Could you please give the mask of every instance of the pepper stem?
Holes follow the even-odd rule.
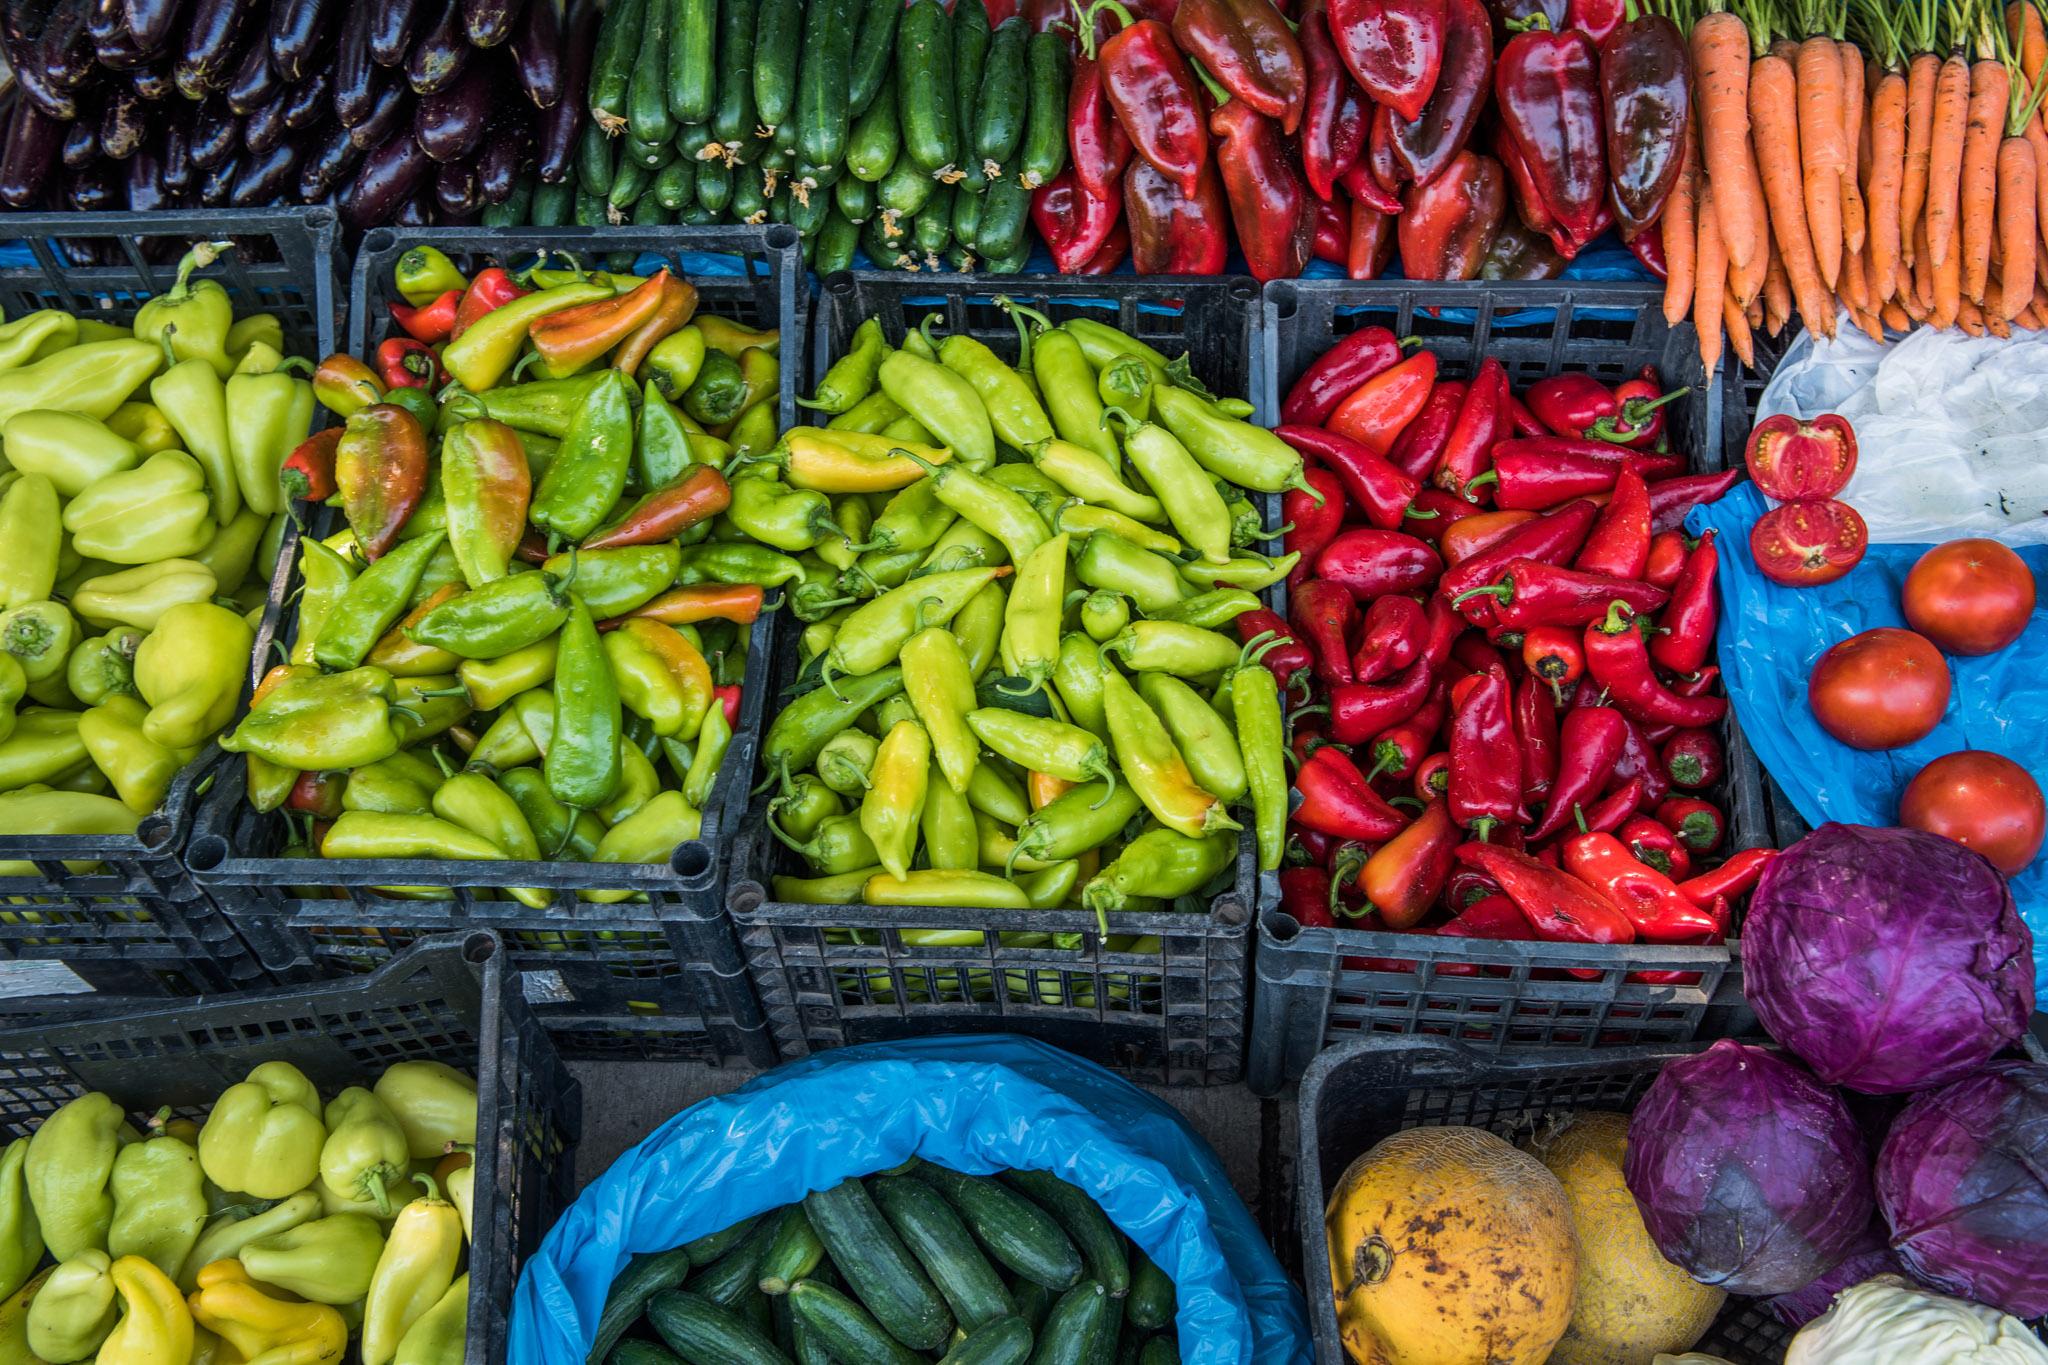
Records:
[[[1007,296],[998,296],[996,302],[1006,310],[1014,315],[1028,319],[1035,325],[1040,333],[1058,329],[1046,313],[1019,303]]]
[[[181,301],[190,296],[192,290],[191,277],[196,270],[212,266],[224,252],[233,249],[234,243],[228,240],[196,242],[180,260],[174,284],[164,297],[170,301]]]
[[[1468,590],[1451,599],[1451,605],[1455,607],[1472,598],[1483,596],[1491,597],[1502,603],[1512,601],[1513,589],[1511,583],[1482,585]]]
[[[1403,512],[1404,518],[1421,520],[1436,519],[1442,514],[1438,511],[1433,509],[1418,509],[1412,502]]]
[[[416,1173],[411,1178],[414,1183],[420,1184],[425,1191],[425,1198],[430,1201],[440,1201],[442,1197],[439,1186],[430,1174]]]
[[[1474,478],[1465,484],[1462,491],[1462,496],[1469,501],[1475,501],[1473,494],[1474,490],[1480,487],[1499,483],[1499,475],[1497,469],[1490,469]]]
[[[1100,800],[1091,804],[1089,808],[1093,810],[1099,809],[1106,805],[1113,796],[1116,789],[1117,777],[1117,767],[1105,759],[1098,770],[1098,774],[1107,784],[1105,792]]]
[[[391,1213],[390,1201],[385,1181],[379,1169],[373,1166],[362,1175],[361,1184],[377,1207],[380,1217],[388,1217]]]

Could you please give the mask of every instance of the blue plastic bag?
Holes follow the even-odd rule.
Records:
[[[1806,699],[1811,667],[1828,647],[1861,631],[1882,626],[1904,627],[1899,597],[1905,576],[1929,545],[1874,544],[1859,567],[1833,584],[1795,590],[1772,583],[1759,572],[1749,550],[1749,530],[1768,503],[1747,481],[1719,502],[1693,510],[1686,525],[1695,534],[1710,528],[1718,533],[1721,622],[1717,639],[1720,667],[1743,731],[1763,764],[1810,826],[1833,821],[1878,826],[1895,824],[1899,794],[1921,767],[1938,756],[1964,749],[1995,751],[2018,762],[2048,789],[2048,606],[2038,607],[2029,627],[2016,643],[1987,657],[1949,657],[1953,686],[1950,704],[1933,733],[1917,743],[1890,751],[1864,752],[1844,745],[1821,729]],[[2036,992],[2048,996],[2048,957],[2039,946],[2048,939],[2048,854],[2042,855],[2010,882],[2021,913],[2036,938]],[[2048,581],[2048,546],[2017,551],[2039,580]]]
[[[913,1156],[976,1175],[1012,1168],[1046,1169],[1081,1187],[1176,1282],[1181,1359],[1189,1365],[1284,1365],[1313,1359],[1303,1305],[1211,1151],[1170,1107],[1100,1067],[1026,1038],[989,1036],[923,1038],[849,1048],[779,1068],[724,1097],[706,1100],[677,1115],[623,1155],[568,1208],[521,1271],[511,1319],[509,1365],[560,1365],[586,1356],[609,1285],[634,1252],[665,1250],[822,1189],[899,1164]]]

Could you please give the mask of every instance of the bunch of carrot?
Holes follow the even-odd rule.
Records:
[[[1754,330],[1776,335],[1795,313],[1810,331],[1832,337],[1840,312],[1873,338],[1918,324],[2000,335],[2048,324],[2048,139],[2040,109],[2048,81],[2048,30],[2038,1],[1923,0],[1797,0],[1790,15],[1766,0],[1710,0],[1689,34],[1696,94],[1684,169],[1662,221],[1668,321],[1693,318],[1709,376],[1726,346],[1745,364],[1752,363]]]

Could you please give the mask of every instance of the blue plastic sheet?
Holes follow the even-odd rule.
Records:
[[[1899,793],[1922,766],[1938,756],[1964,749],[1989,750],[2017,761],[2048,789],[2048,603],[2042,604],[2018,642],[1989,656],[1949,658],[1953,687],[1950,705],[1934,731],[1920,742],[1891,751],[1863,752],[1840,743],[1820,728],[1807,702],[1807,677],[1825,649],[1865,629],[1905,625],[1899,603],[1904,577],[1929,545],[1875,544],[1858,567],[1836,583],[1794,590],[1771,583],[1758,571],[1749,550],[1748,530],[1768,504],[1746,481],[1719,502],[1692,511],[1687,528],[1718,532],[1722,618],[1717,640],[1720,666],[1743,731],[1764,765],[1810,826],[1829,820],[1877,826],[1895,824]],[[2014,896],[2036,940],[2036,992],[2048,997],[2048,923],[2048,853],[2011,880]],[[2039,581],[2048,582],[2048,546],[2018,550]]]
[[[1189,1365],[1286,1365],[1313,1359],[1304,1307],[1211,1151],[1171,1108],[1104,1069],[1032,1040],[1009,1036],[927,1037],[849,1048],[776,1069],[729,1095],[701,1102],[662,1125],[582,1192],[522,1269],[511,1322],[509,1365],[551,1365],[584,1359],[610,1282],[633,1253],[667,1249],[822,1189],[899,1164],[912,1156],[977,1175],[1012,1168],[1046,1169],[1081,1187],[1177,1284],[1180,1358]]]

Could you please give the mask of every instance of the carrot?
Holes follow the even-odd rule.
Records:
[[[2030,332],[2040,330],[2041,322],[2030,304],[2013,321],[2015,325]]]
[[[1956,243],[1964,146],[1972,91],[1971,69],[1960,54],[1953,54],[1943,62],[1937,82],[1925,212],[1928,223],[1928,246],[1937,267],[1943,265]]]
[[[1844,251],[1840,295],[1843,302],[1855,313],[1867,313],[1872,311],[1872,301],[1868,293],[1863,264],[1863,257],[1860,252]]]
[[[1861,52],[1853,43],[1844,41],[1836,44],[1842,79],[1843,138],[1847,156],[1843,166],[1840,191],[1845,248],[1849,251],[1861,251],[1866,234],[1865,206],[1859,184],[1859,169],[1869,164],[1870,152],[1866,139],[1864,58]]]
[[[1848,163],[1848,150],[1843,144],[1842,71],[1839,53],[1831,38],[1817,34],[1801,43],[1796,64],[1797,112],[1806,214],[1819,273],[1829,288],[1837,287],[1843,250],[1841,176]]]
[[[2028,120],[2023,136],[2035,152],[2037,196],[2036,221],[2043,234],[2043,242],[2048,244],[2048,129],[2044,129],[2040,119]]]
[[[1710,388],[1716,377],[1723,347],[1724,301],[1726,290],[1727,257],[1720,238],[1720,218],[1715,201],[1717,186],[1710,176],[1702,190],[1700,200],[1695,294],[1693,315],[1704,372]]]
[[[1941,62],[1933,53],[1923,52],[1914,57],[1907,75],[1906,135],[1901,186],[1900,219],[1902,258],[1907,265],[1915,264],[1916,225],[1921,221],[1928,187],[1936,94]]]
[[[1755,240],[1752,197],[1760,191],[1747,165],[1751,109],[1748,93],[1750,41],[1742,19],[1722,9],[1702,16],[1691,30],[1690,45],[1697,88],[1704,170],[1715,187],[1716,212],[1728,259],[1747,265],[1765,246]]]
[[[1933,325],[1939,327],[1955,325],[1960,314],[1962,301],[1960,251],[1951,251],[1945,260],[1936,261],[1930,244],[1928,254],[1932,269],[1933,302],[1931,310]]]
[[[1773,243],[1762,296],[1769,336],[1777,337],[1792,313],[1791,295],[1781,255],[1775,243]]]
[[[1752,328],[1744,307],[1730,294],[1723,294],[1723,309],[1727,330],[1729,347],[1737,361],[1746,367],[1754,369],[1755,361]]]
[[[1771,234],[1767,207],[1763,195],[1759,193],[1753,197],[1753,233],[1763,248],[1747,266],[1739,266],[1731,259],[1729,269],[1731,291],[1747,310],[1757,299],[1767,275]],[[1745,155],[1745,160],[1755,184],[1762,185],[1752,155]]]
[[[2038,179],[2034,150],[2022,136],[2004,138],[1998,152],[1997,228],[2001,254],[2001,287],[1995,311],[2010,320],[2030,301],[2036,270],[2037,203]]]
[[[1995,206],[1999,145],[2004,132],[2010,89],[2009,76],[2002,62],[1981,58],[1971,67],[1971,87],[1959,187],[1960,230],[1965,292],[1972,302],[1982,305],[1985,301],[1991,245],[1996,228]]]
[[[1668,325],[1674,326],[1689,314],[1692,304],[1696,242],[1696,218],[1699,152],[1696,120],[1688,119],[1681,169],[1663,213],[1660,227],[1667,271],[1663,310]]]
[[[1800,173],[1801,156],[1800,131],[1795,115],[1795,79],[1790,64],[1777,54],[1768,54],[1755,61],[1749,84],[1752,117],[1756,130],[1755,146],[1773,232],[1793,298],[1808,329],[1821,334],[1833,313],[1817,268],[1802,195]]]
[[[1910,330],[1913,319],[1897,301],[1886,301],[1880,318],[1887,328],[1898,331]]]
[[[1872,153],[1869,202],[1867,207],[1873,266],[1872,289],[1879,298],[1890,299],[1898,286],[1901,246],[1899,201],[1903,171],[1907,86],[1904,75],[1894,69],[1880,78],[1873,93],[1869,124]]]
[[[2048,30],[2037,4],[2020,2],[2007,4],[2005,12],[2008,36],[2019,50],[2020,69],[2029,90],[2038,89],[2048,65]]]

